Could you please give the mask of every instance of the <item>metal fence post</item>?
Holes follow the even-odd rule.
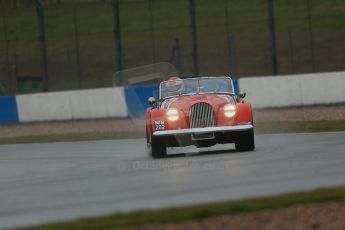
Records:
[[[80,60],[79,42],[79,37],[77,23],[77,8],[75,4],[73,6],[73,17],[74,29],[75,47],[76,56],[77,66],[77,72],[79,88],[81,89],[82,87],[81,67]]]
[[[236,38],[235,34],[231,34],[229,35],[229,39],[230,59],[230,66],[231,70],[230,74],[233,76],[235,75],[237,71],[236,64]]]
[[[277,59],[276,40],[275,30],[274,19],[274,11],[273,0],[268,0],[268,16],[269,24],[270,36],[271,50],[272,68],[273,75],[277,75],[278,73]]]
[[[124,70],[123,69],[123,60],[121,34],[120,21],[120,17],[119,0],[113,0],[112,5],[113,3],[113,7],[114,25],[114,34],[117,58],[117,67],[118,71]],[[122,77],[121,75],[119,79],[115,79],[117,85],[121,85],[123,81]]]
[[[307,10],[308,18],[309,34],[310,41],[311,53],[312,70],[314,73],[315,71],[315,61],[314,48],[314,44],[313,31],[312,24],[311,11],[310,0],[307,0]]]
[[[228,74],[232,75],[235,71],[234,62],[234,56],[233,52],[234,46],[232,43],[233,38],[231,34],[230,35],[229,26],[229,16],[227,0],[224,0],[225,16],[225,24],[226,30],[227,44],[229,56],[229,69],[230,73]]]
[[[42,4],[40,0],[34,0],[35,5],[37,13],[39,29],[39,35],[41,51],[42,59],[42,63],[41,63],[44,75],[44,87],[45,91],[48,91],[49,89],[48,69],[47,60],[46,41],[45,34],[45,23],[44,12]]]
[[[150,0],[148,0],[149,13],[150,17],[150,29],[151,35],[152,51],[152,57],[153,63],[156,63],[156,51],[155,42],[154,25],[153,17],[152,6],[152,1]]]
[[[174,64],[179,73],[183,72],[182,68],[182,64],[180,48],[180,42],[178,38],[175,38],[172,50],[172,54],[170,59],[170,63]]]
[[[8,83],[8,93],[11,94],[12,90],[12,80],[10,68],[10,64],[9,49],[9,42],[7,34],[7,24],[6,15],[4,15],[3,18],[3,27],[4,31],[5,45],[6,65],[7,65]]]
[[[190,6],[191,25],[192,42],[193,56],[193,66],[194,74],[198,74],[199,73],[198,60],[198,51],[197,40],[196,21],[195,4],[195,0],[189,0]]]
[[[290,73],[294,73],[294,58],[293,43],[293,38],[292,33],[290,30],[288,33],[288,39],[289,55],[290,69]]]
[[[176,62],[177,68],[179,72],[183,72],[182,67],[181,52],[180,43],[179,39],[175,39],[176,51]]]

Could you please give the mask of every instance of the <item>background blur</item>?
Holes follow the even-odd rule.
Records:
[[[288,74],[345,70],[345,5],[343,0],[213,0],[80,0],[0,0],[0,92],[9,95],[33,92],[105,87],[113,85],[112,77],[115,71],[158,62],[172,62],[181,74],[197,72],[210,75],[229,74],[237,78],[248,76],[264,76],[276,74]],[[195,12],[195,27],[193,23],[193,12]],[[277,61],[275,68],[273,60]]]

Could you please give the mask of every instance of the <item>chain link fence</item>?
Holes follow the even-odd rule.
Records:
[[[116,1],[49,0],[43,1],[48,87],[49,91],[104,87],[113,86],[112,75],[119,70],[118,38],[121,38],[121,54],[123,69],[160,62],[171,62],[181,74],[191,74],[194,70],[193,45],[190,9],[190,0],[119,0],[119,15],[114,14],[114,5]],[[202,74],[214,75],[229,74],[238,78],[248,76],[272,75],[271,43],[268,16],[268,1],[216,0],[195,0],[197,42],[198,72]],[[274,0],[274,17],[277,53],[277,64],[278,74],[291,74],[311,72],[339,71],[345,69],[345,3],[340,0],[329,1],[323,0]],[[23,1],[0,0],[0,84],[7,95],[11,94],[42,91],[44,87],[42,79],[46,77],[42,65],[42,47],[37,12],[34,4]],[[115,27],[116,16],[119,18],[120,35]]]

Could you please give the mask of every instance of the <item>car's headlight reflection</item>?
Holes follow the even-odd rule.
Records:
[[[172,108],[170,109],[166,112],[168,120],[171,121],[177,121],[179,118],[179,113],[177,109]]]

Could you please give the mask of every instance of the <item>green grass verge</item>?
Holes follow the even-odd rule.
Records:
[[[320,189],[306,192],[290,193],[277,196],[224,202],[190,206],[184,207],[164,209],[160,210],[138,211],[130,213],[117,213],[102,217],[92,218],[85,218],[74,221],[47,224],[23,229],[30,230],[41,230],[80,229],[86,230],[103,229],[113,229],[119,227],[137,226],[152,223],[159,223],[176,222],[190,220],[195,220],[227,214],[236,214],[264,210],[274,210],[300,204],[341,201],[345,201],[345,187],[341,187],[339,188],[334,188]]]
[[[126,139],[127,138],[145,138],[145,131],[139,131],[129,132],[106,132],[108,133],[101,132],[79,133],[54,134],[46,135],[38,135],[18,137],[8,138],[0,138],[0,144],[32,143],[58,142],[67,141],[76,141],[99,140]],[[278,133],[305,132],[320,132],[341,131],[345,131],[345,120],[334,120],[332,121],[325,121],[303,122],[264,122],[255,124],[255,131],[257,134]]]

